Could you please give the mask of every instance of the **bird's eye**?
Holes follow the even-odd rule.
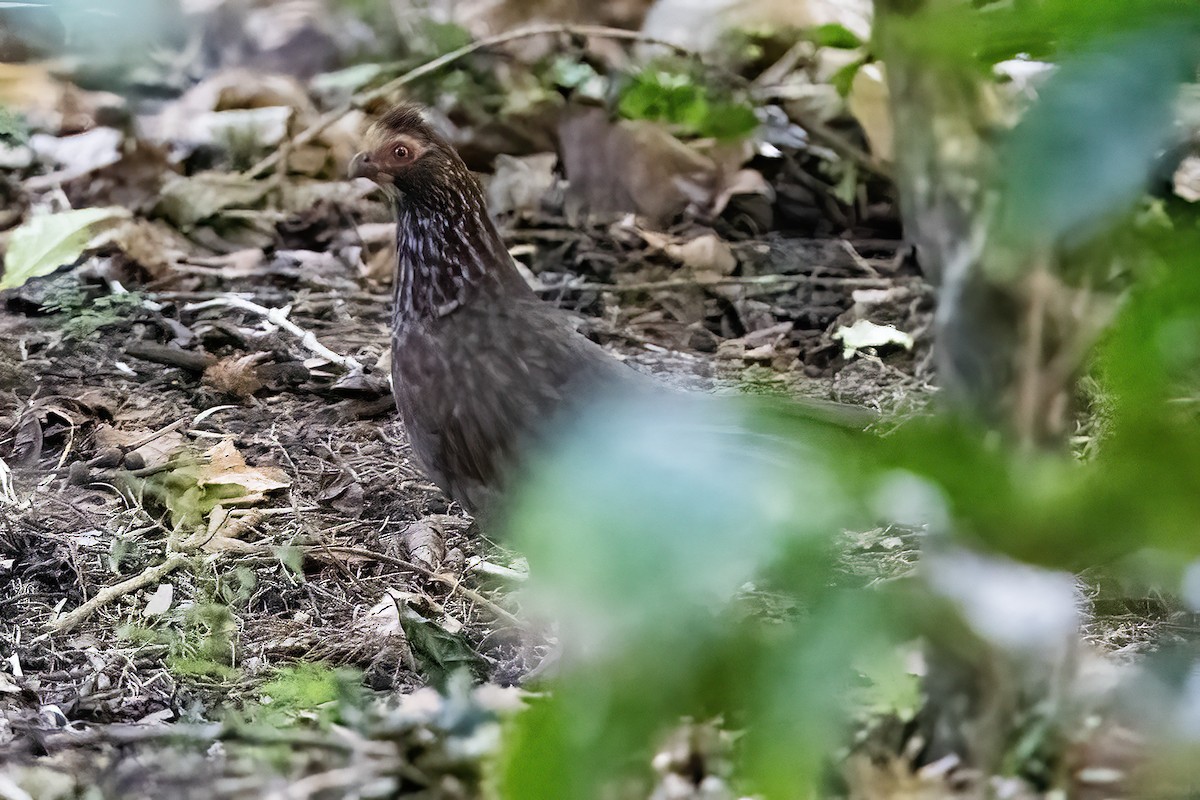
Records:
[[[409,148],[403,145],[399,145],[394,149],[394,154],[397,159],[406,160],[410,154]]]

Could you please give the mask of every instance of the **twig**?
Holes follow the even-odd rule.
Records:
[[[268,308],[233,295],[184,306],[185,311],[194,311],[216,307],[233,307],[263,316],[271,323],[287,331],[300,339],[302,345],[311,352],[349,371],[363,371],[363,365],[352,357],[340,355],[321,344],[312,332],[304,330],[287,318],[291,306],[280,308]]]
[[[144,446],[158,439],[167,434],[175,431],[187,424],[187,419],[180,419],[129,443],[125,446],[127,450],[132,451]]]
[[[833,287],[890,288],[896,285],[896,281],[890,279],[814,277],[802,275],[765,275],[745,277],[705,278],[675,278],[657,281],[623,284],[611,284],[584,282],[574,282],[538,287],[538,291],[544,292],[559,291],[566,289],[584,291],[617,292],[644,292],[693,287],[700,288],[727,286],[752,286],[785,289],[804,284]]]
[[[322,115],[317,121],[291,139],[286,147],[281,147],[242,173],[244,177],[252,178],[267,172],[278,164],[287,150],[309,143],[352,110],[365,107],[375,101],[388,97],[406,85],[479,50],[530,37],[546,35],[573,35],[634,41],[667,47],[682,55],[693,56],[692,52],[676,44],[642,34],[636,31],[594,25],[544,24],[528,27],[480,39],[427,62],[374,89],[357,93],[347,102]]]
[[[515,627],[526,629],[528,625],[510,612],[504,609],[486,597],[463,585],[456,579],[433,571],[411,562],[381,554],[368,549],[334,545],[307,548],[314,552],[326,552],[357,556],[374,560],[415,571],[450,588],[452,592],[456,592],[485,607],[499,618],[508,622]]]
[[[842,247],[847,253],[859,268],[869,275],[875,278],[879,278],[880,274],[867,260],[862,257],[849,240],[842,239],[840,242]]]
[[[15,505],[18,499],[13,482],[11,469],[2,457],[0,460],[0,505]]]
[[[286,744],[295,747],[311,747],[351,753],[363,749],[359,742],[351,742],[318,732],[273,730],[263,727],[231,726],[225,723],[185,724],[152,724],[114,723],[78,731],[46,732],[44,736],[48,749],[91,747],[101,744],[131,744],[160,741],[209,743],[215,741],[234,741],[252,744]],[[381,755],[388,755],[395,750],[386,743],[367,742]]]
[[[895,177],[891,166],[856,145],[844,136],[820,121],[803,114],[793,111],[792,116],[799,125],[815,138],[821,141],[841,156],[853,162],[863,169],[888,181],[894,181]],[[755,90],[754,95],[757,100],[769,100],[775,97],[775,93],[768,87]]]
[[[49,627],[56,632],[64,632],[73,628],[100,608],[128,594],[160,581],[167,575],[182,565],[190,558],[190,554],[172,553],[160,564],[148,568],[141,573],[120,583],[102,589],[93,597],[70,612],[50,622]]]

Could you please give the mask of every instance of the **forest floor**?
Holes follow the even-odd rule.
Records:
[[[511,594],[524,565],[424,480],[395,417],[386,380],[389,301],[386,284],[329,255],[387,215],[369,195],[349,217],[328,211],[279,224],[285,239],[241,271],[227,258],[218,266],[196,264],[167,291],[135,272],[115,279],[120,254],[101,256],[10,293],[0,323],[1,419],[7,431],[15,501],[0,514],[0,638],[15,645],[10,681],[0,676],[0,759],[57,798],[97,785],[105,797],[299,797],[387,778],[417,796],[469,796],[479,765],[462,754],[476,727],[459,725],[469,706],[502,714],[553,644],[523,626]],[[546,300],[579,313],[580,329],[631,364],[689,389],[790,393],[903,414],[927,401],[929,290],[902,260],[898,241],[788,238],[780,234],[732,243],[742,277],[773,276],[779,281],[666,282],[671,273],[629,220],[587,225],[528,218],[507,221],[504,235]],[[275,712],[318,716],[303,696],[361,673],[364,685],[381,693],[370,739],[345,731],[327,738],[279,726]],[[846,354],[832,334],[868,313],[874,322],[917,332],[915,349]],[[331,350],[366,365],[349,379],[308,350],[298,337],[244,308],[203,304],[235,296],[268,308],[290,308],[289,320]],[[413,692],[461,662],[473,664],[486,688],[439,695]],[[882,536],[861,538],[855,547],[904,568],[913,549]],[[178,542],[172,522],[198,508],[210,514],[206,534]],[[213,512],[213,488],[230,482],[249,490]],[[278,671],[296,663],[323,665],[312,676]],[[605,284],[619,262],[621,285]]]
[[[294,4],[197,3],[170,58],[156,53],[154,69],[100,68],[79,57],[75,76],[28,53],[0,74],[0,242],[5,254],[0,313],[0,800],[479,797],[511,717],[555,675],[559,641],[520,605],[528,565],[499,532],[470,518],[427,480],[411,454],[388,387],[393,214],[375,188],[342,177],[368,120],[398,95],[422,101],[483,180],[503,237],[531,287],[613,355],[679,389],[812,398],[869,410],[883,432],[935,402],[931,326],[936,296],[903,244],[890,171],[829,77],[875,56],[766,34],[718,58],[643,61],[628,31],[530,36],[530,52],[482,46],[464,28],[383,14],[386,24],[320,16],[279,47]],[[938,697],[925,685],[902,715],[887,707],[852,732],[829,771],[831,797],[1028,797],[1098,763],[1100,782],[1078,797],[1106,797],[1128,762],[1123,727],[1094,725],[1074,751],[1024,706],[995,712],[1017,720],[1005,775],[990,775],[951,757],[921,762],[911,724],[923,698],[978,710],[960,685]],[[736,778],[691,749],[735,732],[681,720],[640,766],[661,780],[614,797],[733,800]],[[1084,636],[1109,663],[1128,661],[1177,620],[1196,629],[1169,600],[1103,596],[1067,575],[1087,613]],[[921,531],[894,526],[843,532],[835,581],[862,587],[911,573],[924,549]],[[1093,664],[1073,628],[1081,656],[1054,677],[1072,682]],[[979,667],[986,683],[1007,668],[1003,654]],[[369,61],[362,43],[386,29]]]

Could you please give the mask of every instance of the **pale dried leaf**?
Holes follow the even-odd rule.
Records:
[[[290,487],[290,482],[283,471],[275,467],[252,467],[247,465],[242,455],[230,440],[224,440],[204,453],[210,461],[200,470],[196,484],[201,487],[212,485],[237,485],[243,487],[250,495]]]
[[[859,123],[869,143],[872,154],[882,161],[892,161],[895,152],[894,139],[895,135],[890,107],[889,95],[883,65],[877,62],[862,66],[855,75],[847,101],[849,109]]]
[[[494,173],[487,186],[488,206],[493,215],[537,210],[546,196],[557,183],[555,168],[559,157],[554,153],[540,153],[522,157],[514,157],[503,154],[497,156]]]
[[[148,617],[160,616],[168,611],[173,601],[174,586],[169,583],[160,584],[148,601],[143,611],[143,616]]]
[[[666,253],[681,264],[696,273],[710,273],[719,276],[730,276],[739,264],[729,244],[715,234],[707,234],[692,239],[681,244],[669,244],[664,248]]]
[[[840,340],[843,344],[843,355],[848,358],[861,349],[893,345],[908,349],[913,347],[914,341],[912,336],[890,325],[878,325],[862,318],[850,326],[844,326],[837,329],[832,336],[835,340]]]
[[[48,175],[35,177],[26,181],[27,188],[37,190],[70,180],[119,162],[122,156],[120,148],[124,137],[120,130],[108,127],[97,127],[88,131],[70,136],[58,137],[38,133],[30,137],[30,145],[41,161],[56,165],[60,169]]]
[[[205,172],[190,177],[174,176],[167,181],[162,190],[158,208],[160,212],[182,229],[186,230],[228,209],[244,209],[258,207],[269,188],[266,182],[252,180],[237,174]]]

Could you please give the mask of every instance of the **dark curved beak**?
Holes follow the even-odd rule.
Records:
[[[358,178],[365,178],[376,180],[379,173],[378,167],[373,162],[370,155],[364,152],[360,152],[354,156],[350,164],[349,171],[349,176],[351,179]]]

